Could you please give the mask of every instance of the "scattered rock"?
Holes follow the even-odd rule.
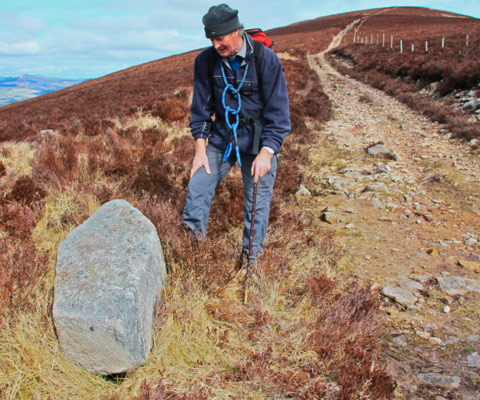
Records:
[[[363,192],[388,192],[388,190],[387,186],[383,183],[374,183],[376,184],[372,184],[366,185],[362,191]]]
[[[463,104],[462,108],[465,109],[470,108],[475,110],[476,109],[480,106],[480,101],[476,98],[474,98],[470,100]]]
[[[480,293],[480,281],[466,278],[462,277],[452,276],[445,277],[438,277],[437,281],[443,291],[452,296],[460,295],[464,295],[471,291],[475,292]]]
[[[432,248],[427,250],[427,254],[433,257],[438,257],[439,255],[439,253],[437,249],[436,248]]]
[[[466,340],[470,342],[476,342],[480,341],[480,336],[478,335],[471,335],[467,337],[466,336]]]
[[[311,192],[301,184],[300,183],[300,187],[296,193],[297,196],[311,196]]]
[[[468,367],[473,368],[480,368],[480,357],[478,352],[472,352],[474,353],[470,353],[467,357],[467,363]]]
[[[413,306],[417,302],[417,298],[411,291],[407,289],[390,286],[386,286],[380,291],[383,295],[392,299],[398,303],[405,306]]]
[[[426,276],[420,275],[418,275],[413,278],[413,279],[418,282],[422,284],[426,284],[429,280],[430,279]]]
[[[326,222],[330,224],[336,224],[338,221],[338,217],[336,213],[326,211],[321,214],[321,217],[320,217],[323,222]]]
[[[394,203],[389,202],[389,203],[386,204],[386,208],[390,210],[394,210],[398,208],[398,205]]]
[[[460,260],[459,258],[458,263],[459,265],[468,270],[474,272],[478,272],[480,271],[480,267],[479,263],[472,261],[464,260]]]
[[[442,345],[443,343],[441,339],[437,337],[431,337],[428,339],[431,344],[436,345]]]
[[[417,336],[421,338],[426,340],[430,338],[431,336],[432,335],[428,332],[422,331],[417,331],[415,332],[416,336]]]
[[[387,313],[392,316],[396,316],[400,314],[400,313],[397,309],[393,308],[390,308],[386,310]]]
[[[51,129],[47,129],[45,130],[41,130],[40,132],[41,136],[44,136],[54,134],[55,131]]]
[[[451,309],[451,307],[447,305],[443,308],[443,312],[446,314],[450,313]]]
[[[393,342],[395,346],[399,347],[403,347],[407,345],[407,340],[406,336],[397,336],[393,338],[392,341]]]
[[[474,238],[470,238],[463,243],[467,246],[473,246],[477,244],[478,242],[478,240]]]
[[[456,389],[460,386],[461,381],[460,377],[451,375],[446,375],[434,373],[428,373],[424,374],[418,374],[417,377],[420,383],[428,386],[432,386],[441,387],[445,389],[451,390]]]
[[[379,209],[383,208],[383,204],[379,199],[375,198],[373,198],[370,203],[373,207]]]
[[[366,149],[367,154],[374,157],[390,159],[391,160],[397,160],[398,156],[388,149],[383,143],[379,142],[368,147]]]
[[[404,278],[400,280],[401,286],[401,287],[405,289],[411,290],[412,292],[416,292],[420,291],[424,289],[422,284],[419,282],[414,280],[406,279],[408,278]]]
[[[443,341],[443,344],[449,346],[449,345],[453,345],[458,343],[462,340],[459,338],[455,337],[451,337],[446,339]]]
[[[430,222],[434,221],[433,220],[433,217],[430,215],[423,213],[417,211],[416,213],[415,211],[415,215],[422,217],[425,221]]]
[[[105,204],[81,225],[71,232],[59,245],[56,271],[53,316],[61,349],[66,358],[90,371],[106,375],[121,373],[135,369],[147,360],[151,348],[154,308],[155,301],[165,283],[166,271],[161,244],[155,227],[142,213],[124,200],[114,200]]]

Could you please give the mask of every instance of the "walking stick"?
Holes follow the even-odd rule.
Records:
[[[249,246],[248,261],[244,289],[244,304],[247,305],[248,295],[248,286],[251,267],[253,267],[254,262],[256,257],[252,254],[252,248],[254,231],[255,217],[256,206],[257,186],[258,182],[255,182],[253,189],[252,212],[251,221],[249,241]]]

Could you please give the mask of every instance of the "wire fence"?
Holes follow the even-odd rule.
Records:
[[[376,34],[371,33],[366,35],[360,35],[355,32],[353,36],[353,43],[358,44],[381,46],[384,48],[397,49],[402,54],[409,51],[412,53],[419,51],[427,53],[432,50],[432,43],[439,43],[434,40],[423,40],[420,46],[415,47],[415,44],[419,42],[419,40],[408,40],[400,39],[394,40],[394,35],[389,35],[376,33]],[[464,49],[469,48],[470,34],[465,34]],[[445,39],[445,37],[441,37],[440,42],[440,48],[445,49],[448,43]],[[452,46],[457,46],[457,43],[452,42]],[[461,52],[463,49],[457,49]]]

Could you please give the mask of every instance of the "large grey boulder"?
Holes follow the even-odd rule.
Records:
[[[66,358],[90,371],[106,375],[121,373],[134,369],[146,361],[151,350],[154,309],[155,302],[165,284],[166,270],[161,244],[154,226],[140,211],[123,200],[115,200],[105,204],[86,221],[70,233],[58,248],[53,316],[61,350]]]

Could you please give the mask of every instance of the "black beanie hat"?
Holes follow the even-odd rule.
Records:
[[[243,27],[238,20],[238,11],[231,8],[226,4],[223,3],[217,6],[212,6],[204,16],[203,15],[202,21],[205,27],[205,33],[207,38],[211,38],[221,36],[230,33]]]

